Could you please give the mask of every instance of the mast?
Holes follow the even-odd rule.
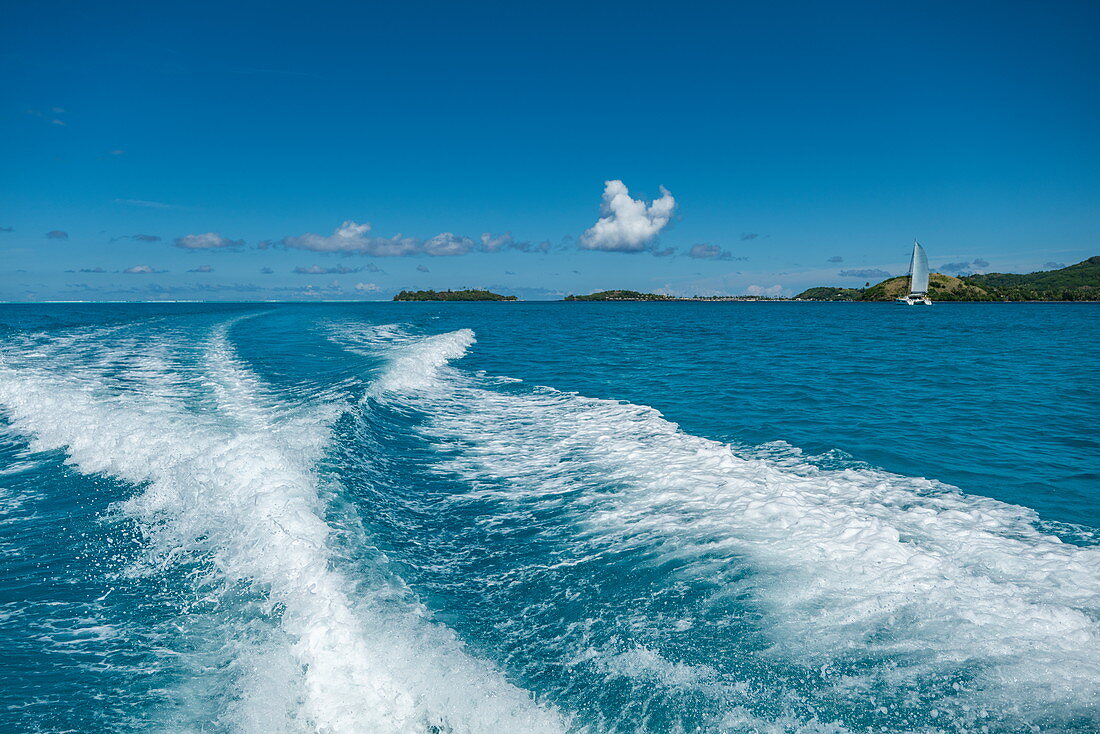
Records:
[[[912,253],[907,282],[907,294],[913,293],[912,287],[914,267],[916,258],[916,252],[917,242],[914,238],[914,248]]]

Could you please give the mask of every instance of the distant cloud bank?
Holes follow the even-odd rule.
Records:
[[[372,227],[369,223],[360,224],[352,220],[346,220],[329,236],[311,233],[285,238],[278,243],[287,248],[331,253],[362,254],[379,257],[402,256],[421,254],[436,256],[461,255],[474,249],[475,244],[472,239],[445,232],[425,240],[399,235],[388,238],[370,235]]]
[[[312,275],[329,274],[346,274],[359,272],[363,268],[357,267],[348,267],[343,265],[331,267],[324,267],[316,265],[306,267],[300,266],[295,267],[292,272],[298,274]]]
[[[232,240],[227,238],[218,233],[209,232],[201,234],[191,234],[175,239],[174,245],[183,249],[200,250],[207,250],[237,248],[244,245],[244,239]]]
[[[990,263],[984,259],[978,258],[968,262],[967,261],[946,263],[937,268],[940,272],[956,274],[957,275],[967,275],[972,273],[972,271],[984,269],[989,267]]]
[[[868,268],[864,269],[851,269],[839,271],[839,276],[866,279],[883,279],[891,277],[891,273],[881,269],[873,268]]]
[[[114,203],[146,208],[161,209],[174,209],[185,208],[175,205],[161,202],[137,199],[113,199]]]
[[[709,244],[696,244],[688,251],[688,257],[695,259],[720,260],[728,261],[733,260],[743,261],[749,259],[746,257],[735,257],[728,251],[721,248],[717,245]]]
[[[675,208],[675,199],[667,189],[660,187],[661,196],[647,205],[644,200],[636,200],[630,197],[628,189],[621,180],[608,180],[605,184],[601,209],[603,214],[593,226],[584,232],[580,240],[580,246],[584,249],[623,252],[643,252],[669,223]]]

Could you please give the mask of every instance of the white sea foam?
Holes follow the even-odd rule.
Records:
[[[334,557],[314,466],[323,453],[338,407],[298,409],[282,404],[235,357],[222,327],[205,344],[200,363],[186,367],[169,361],[172,352],[134,339],[122,349],[108,347],[108,333],[86,333],[59,340],[39,339],[31,349],[10,349],[0,357],[0,404],[15,429],[31,437],[35,450],[63,449],[80,472],[106,474],[144,488],[121,507],[144,528],[157,562],[165,566],[201,556],[223,590],[246,588],[260,596],[277,629],[236,638],[234,629],[225,630],[237,677],[235,703],[216,715],[221,723],[251,731],[392,732],[558,731],[565,727],[559,716],[504,680],[492,667],[468,655],[451,632],[428,621],[424,609],[409,603],[396,577],[381,589],[349,577]],[[180,399],[181,373],[195,373],[186,386],[202,399]]]
[[[789,450],[780,458],[774,448],[759,458],[743,455],[727,445],[686,434],[651,408],[538,388],[525,391],[496,389],[490,382],[441,365],[473,340],[464,332],[451,332],[419,342],[412,363],[396,362],[379,384],[403,388],[390,398],[418,408],[431,417],[424,433],[447,446],[445,466],[477,487],[465,499],[492,497],[524,507],[561,510],[577,525],[576,544],[648,551],[654,565],[674,561],[720,584],[749,563],[753,570],[752,593],[765,612],[764,626],[774,645],[770,653],[826,674],[833,665],[863,672],[832,677],[840,695],[873,698],[886,689],[915,691],[932,680],[958,679],[937,705],[953,717],[952,730],[994,719],[1024,728],[1034,722],[1098,721],[1100,694],[1100,548],[1069,545],[1037,529],[1033,510],[959,492],[936,482],[870,469],[824,470]],[[403,374],[413,365],[431,365],[432,380]],[[640,662],[637,655],[604,663],[611,666]],[[667,668],[675,675],[688,676],[683,668]]]

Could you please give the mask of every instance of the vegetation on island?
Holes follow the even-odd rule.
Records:
[[[813,287],[799,294],[796,298],[804,300],[839,301],[851,301],[860,300],[861,289],[839,287]]]
[[[610,290],[584,295],[569,295],[563,300],[568,301],[660,301],[664,302],[681,301],[766,301],[787,300],[791,299],[777,296],[749,295],[730,296],[726,295],[713,295],[673,296],[661,294],[645,293],[627,290]]]
[[[516,301],[516,296],[505,296],[481,289],[436,291],[432,290],[410,291],[402,291],[393,297],[393,301]]]
[[[1083,262],[1060,269],[1022,274],[992,273],[955,277],[933,272],[929,279],[929,296],[934,301],[1100,301],[1100,256],[1094,256]],[[864,289],[829,287],[811,288],[797,295],[795,299],[831,301],[891,301],[908,293],[908,276],[896,276]]]
[[[980,287],[969,284],[959,278],[938,273],[932,273],[929,277],[929,297],[934,301],[987,301],[996,299]],[[862,291],[859,300],[868,301],[892,301],[909,293],[909,276],[899,276],[884,281]]]
[[[1093,301],[1100,300],[1100,256],[1094,256],[1082,262],[1060,269],[1022,274],[992,273],[967,276],[963,279],[968,283],[982,288],[999,300],[1042,300]]]
[[[609,290],[585,295],[569,295],[563,300],[570,301],[660,301],[675,300],[674,298],[666,295],[649,293],[644,293],[628,290]]]

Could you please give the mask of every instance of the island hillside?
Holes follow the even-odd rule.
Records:
[[[703,301],[711,302],[724,301],[779,301],[792,299],[776,296],[750,295],[731,296],[727,295],[710,295],[672,296],[663,294],[645,293],[628,290],[608,290],[585,295],[570,295],[562,300],[569,301],[651,301],[670,302]]]
[[[437,291],[432,290],[410,291],[402,291],[393,297],[393,301],[513,301],[517,300],[515,296],[507,296],[494,293],[487,290],[472,289],[457,290]]]
[[[1100,256],[1094,256],[1083,262],[1060,269],[1021,274],[991,273],[957,277],[936,273],[931,274],[929,280],[929,295],[933,301],[1100,301]],[[908,286],[908,276],[896,276],[865,289],[833,287],[818,287],[807,289],[794,298],[803,300],[890,301],[906,294]]]
[[[569,295],[563,300],[570,301],[656,301],[675,300],[671,297],[666,295],[639,292],[628,290],[610,290],[584,295]]]

